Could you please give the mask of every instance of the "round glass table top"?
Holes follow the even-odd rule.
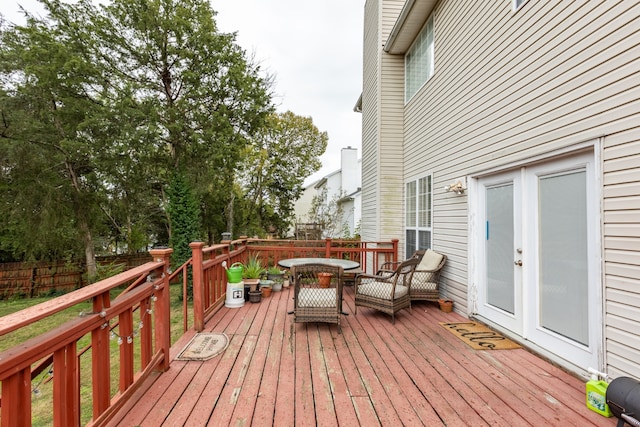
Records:
[[[331,258],[291,258],[281,260],[277,263],[282,267],[289,268],[295,265],[314,263],[324,264],[342,267],[344,270],[348,270],[358,268],[360,264],[358,262],[347,260]]]

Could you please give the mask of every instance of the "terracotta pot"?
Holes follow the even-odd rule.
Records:
[[[439,301],[440,309],[444,312],[451,312],[453,308],[453,301],[449,300],[441,299]]]
[[[262,286],[261,289],[263,298],[264,297],[268,297],[270,296],[272,291],[272,287],[270,286]]]
[[[332,274],[333,273],[321,272],[319,274],[318,272],[319,283],[321,288],[328,288],[330,285]]]
[[[254,291],[258,290],[258,286],[260,279],[250,279],[246,278],[244,279],[243,280],[245,285],[249,285],[250,289],[250,291]]]

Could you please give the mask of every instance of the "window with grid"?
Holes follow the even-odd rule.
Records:
[[[434,41],[433,16],[430,16],[425,25],[409,50],[405,55],[405,102],[408,102],[434,73]]]
[[[405,258],[410,257],[416,250],[427,249],[431,248],[432,232],[432,177],[429,175],[406,184],[405,215]]]

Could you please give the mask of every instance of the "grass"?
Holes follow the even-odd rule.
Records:
[[[88,301],[69,308],[55,315],[3,336],[0,340],[0,352],[15,346],[54,328],[78,316],[83,312],[90,312],[92,308],[92,302]],[[42,373],[32,380],[32,426],[47,426],[52,424],[52,372],[46,368]],[[90,359],[90,349],[80,357],[81,369],[80,391],[81,407],[81,425],[87,424],[92,417],[91,357]],[[175,343],[183,334],[182,289],[182,284],[170,286],[171,300],[171,344]],[[46,297],[29,299],[19,299],[0,302],[0,317],[9,314],[13,313],[51,299]],[[119,345],[115,336],[111,341],[111,396],[118,392],[119,370]],[[90,345],[90,333],[77,342],[78,353]],[[138,345],[134,345],[135,366],[140,366],[139,357],[140,349]],[[114,290],[111,297],[113,298],[122,290]]]

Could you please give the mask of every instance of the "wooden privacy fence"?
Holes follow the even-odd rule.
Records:
[[[15,297],[33,297],[71,291],[87,285],[85,274],[86,270],[85,263],[58,261],[56,262],[34,262],[6,263],[0,264],[0,300]],[[119,266],[126,270],[138,266],[152,260],[148,252],[139,254],[98,257],[96,261],[100,266],[115,265]]]

